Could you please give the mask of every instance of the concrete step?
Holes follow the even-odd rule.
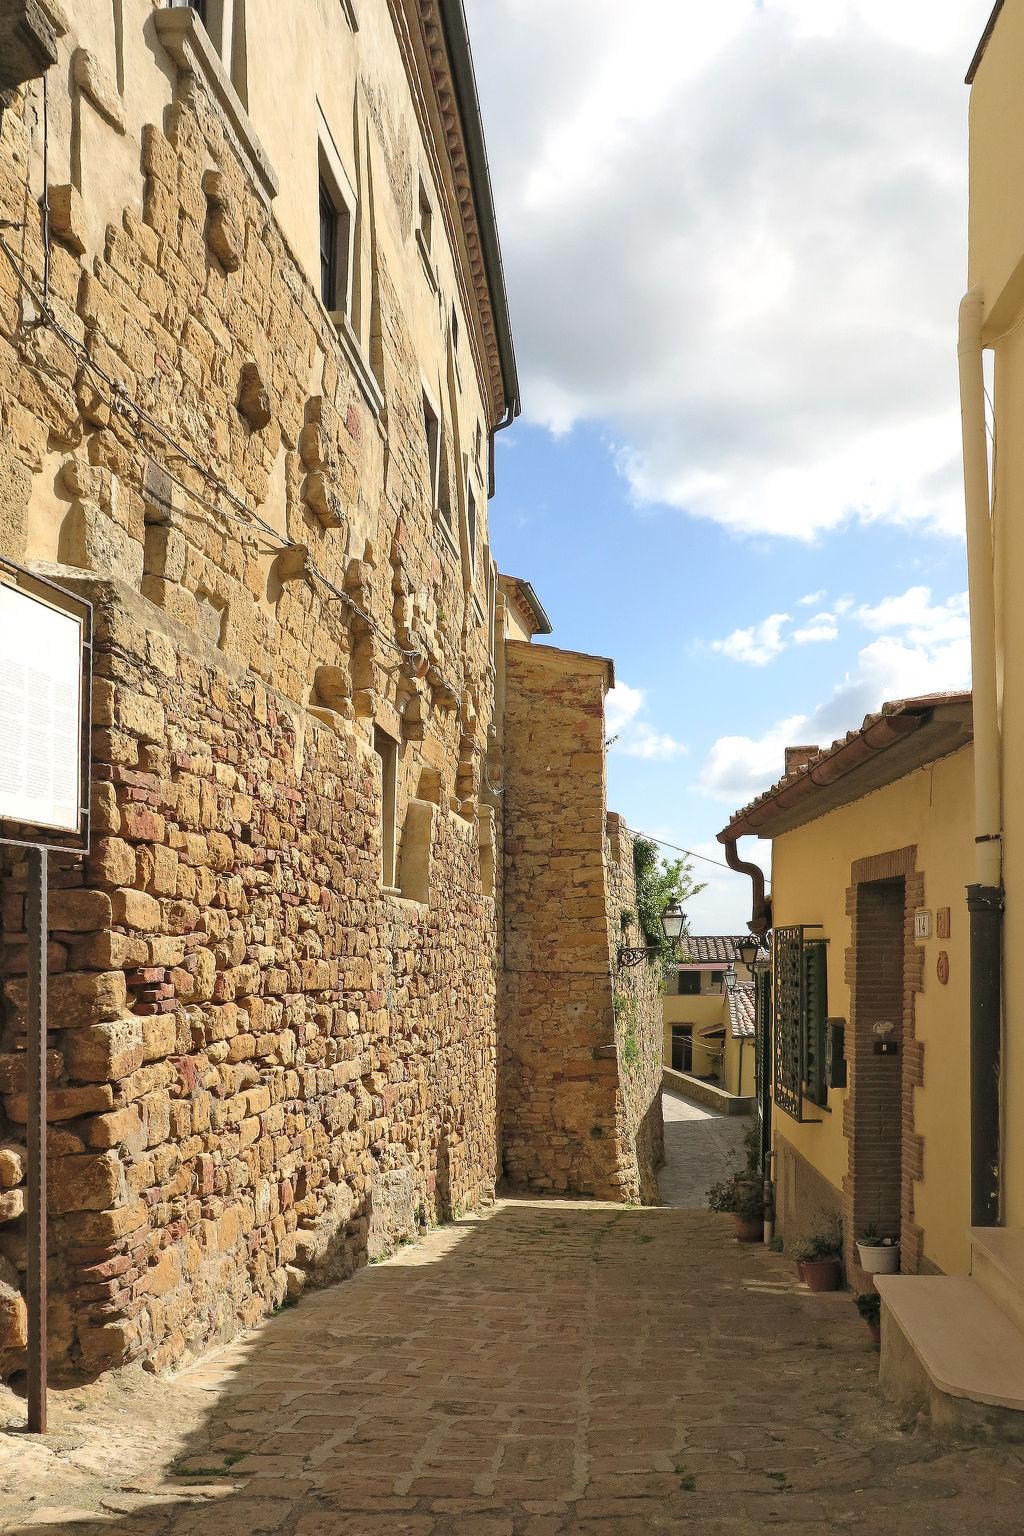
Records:
[[[973,1278],[965,1277],[892,1275],[874,1277],[882,1302],[882,1336],[880,1384],[885,1395],[909,1408],[925,1410],[935,1430],[968,1437],[1019,1441],[1024,1439],[1024,1334]]]
[[[1006,1314],[1020,1331],[1024,1334],[1024,1228],[970,1228],[968,1234],[971,1247],[971,1276],[985,1292]]]

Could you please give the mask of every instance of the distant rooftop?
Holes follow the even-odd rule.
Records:
[[[689,962],[700,965],[719,964],[727,966],[739,960],[738,948],[741,943],[749,941],[750,935],[687,935],[680,940],[680,949],[685,952]],[[686,962],[680,962],[685,966]]]
[[[755,1002],[754,985],[750,983],[738,983],[728,995],[731,1030],[732,1037],[743,1039],[755,1037]]]

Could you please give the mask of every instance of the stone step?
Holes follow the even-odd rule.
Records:
[[[926,1410],[936,1430],[972,1436],[1019,1440],[1024,1437],[1024,1335],[976,1281],[968,1277],[892,1275],[874,1277],[882,1302],[882,1339],[880,1382],[884,1394],[906,1406]]]
[[[1007,1315],[1020,1331],[1024,1334],[1024,1228],[981,1228],[973,1227],[968,1232],[971,1248],[971,1276],[985,1292]]]

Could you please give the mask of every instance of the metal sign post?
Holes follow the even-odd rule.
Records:
[[[47,1102],[47,963],[48,849],[38,844],[28,849],[28,878],[26,924],[28,936],[28,1197],[27,1230],[29,1351],[28,1368],[28,1427],[31,1432],[46,1433],[47,1353],[47,1174],[46,1151]]]
[[[26,1073],[28,1105],[27,1252],[28,1360],[28,1427],[31,1432],[45,1433],[47,1400],[47,1038],[48,860],[51,849],[80,855],[89,849],[92,610],[88,601],[0,556],[0,843],[23,850],[27,863],[25,926],[28,940]]]

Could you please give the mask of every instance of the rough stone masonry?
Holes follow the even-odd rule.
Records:
[[[368,248],[366,355],[323,307],[258,184],[203,70],[186,54],[164,111],[138,133],[139,190],[90,252],[88,186],[53,184],[46,270],[52,323],[37,324],[45,257],[38,191],[43,137],[38,78],[6,94],[0,124],[0,218],[11,221],[0,266],[0,551],[72,585],[95,604],[92,847],[88,859],[53,858],[50,934],[50,1353],[56,1369],[85,1375],[134,1359],[158,1370],[254,1323],[313,1281],[340,1277],[425,1227],[488,1200],[528,1102],[498,1088],[498,1036],[520,1025],[497,1001],[502,935],[526,889],[509,889],[501,847],[503,750],[520,726],[495,715],[496,683],[506,658],[483,514],[469,550],[454,418],[442,421],[436,497],[424,429],[422,363],[403,297],[415,262],[413,142],[368,77],[365,141],[374,216],[359,225]],[[562,1130],[534,1146],[533,1184],[649,1198],[657,1074],[649,1061],[624,1081],[624,1023],[613,1007],[611,902],[628,906],[628,852],[605,835],[603,802],[587,854],[569,838],[555,855],[589,867],[593,1013],[567,1082],[562,1041],[536,1073],[559,1073],[559,1095],[587,1105],[567,1122],[584,1147],[603,1146],[599,1180],[567,1160]],[[0,1092],[0,1372],[19,1370],[24,1353],[25,866],[7,850],[0,903],[4,1000]],[[0,13],[49,17],[60,68],[51,72],[50,132],[88,118],[122,145],[127,125],[117,85],[56,9],[0,1]],[[563,776],[564,795],[603,793],[601,695],[591,702],[595,760]],[[501,413],[489,379],[471,369],[468,389],[491,426]],[[393,876],[385,882],[389,815],[395,843]],[[462,506],[454,534],[443,510]]]

